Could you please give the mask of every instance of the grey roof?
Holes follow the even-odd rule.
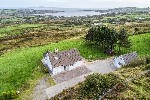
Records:
[[[138,54],[135,52],[131,52],[133,53],[130,53],[123,55],[122,56],[126,64],[129,64],[130,63],[137,58]]]
[[[67,50],[55,53],[49,53],[49,57],[52,65],[53,67],[66,66],[73,65],[75,62],[80,61],[84,58],[81,56],[80,55],[78,50],[76,49],[69,49],[71,50]]]

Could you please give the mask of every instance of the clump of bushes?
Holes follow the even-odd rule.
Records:
[[[150,63],[146,65],[144,69],[146,70],[150,70]]]
[[[8,99],[9,100],[10,99],[14,99],[18,97],[20,93],[19,91],[12,91],[14,90],[10,91],[4,92],[2,94],[2,98],[0,98],[5,100]]]
[[[89,99],[98,99],[100,95],[101,95],[106,92],[110,89],[115,85],[116,85],[116,84],[121,82],[121,79],[115,75],[113,74],[103,74],[105,75],[97,74],[93,74],[88,76],[87,76],[86,80],[81,84],[79,88],[78,97],[80,97],[81,100],[82,98]]]
[[[146,55],[148,56],[145,56],[146,62],[146,64],[150,64],[150,55]]]

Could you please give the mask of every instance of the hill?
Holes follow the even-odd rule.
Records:
[[[58,48],[60,50],[64,50],[72,48],[77,48],[83,57],[87,59],[103,59],[109,56],[106,55],[102,52],[96,49],[89,49],[84,43],[83,39],[79,38],[74,38],[76,39],[71,39],[62,41],[57,43],[53,43],[43,46],[33,47],[18,49],[14,51],[9,52],[5,54],[0,57],[0,75],[1,82],[0,83],[0,87],[3,87],[0,89],[0,93],[7,92],[12,90],[17,91],[15,90],[20,90],[20,88],[24,88],[25,89],[28,84],[30,84],[28,80],[34,80],[35,76],[37,78],[45,74],[43,72],[41,73],[42,68],[41,61],[42,56],[45,51],[49,50],[53,51],[55,49],[53,48]],[[126,52],[137,51],[140,56],[142,56],[150,54],[149,47],[149,41],[150,35],[148,32],[147,34],[143,34],[132,36],[130,38],[133,44],[133,45],[129,50],[125,50],[124,53]]]

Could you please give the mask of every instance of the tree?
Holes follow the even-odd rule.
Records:
[[[86,42],[90,44],[94,45],[98,48],[102,49],[105,52],[109,54],[112,54],[114,50],[115,46],[119,45],[117,46],[119,46],[119,50],[120,52],[120,48],[123,47],[129,47],[130,45],[130,43],[128,39],[129,36],[128,35],[124,29],[122,29],[118,32],[114,29],[104,26],[93,26],[95,27],[91,27],[88,32],[85,38]]]
[[[139,30],[138,28],[135,28],[134,31],[135,34],[138,34]]]
[[[131,46],[131,43],[128,38],[129,38],[129,36],[125,30],[126,29],[121,29],[118,34],[118,39],[117,44],[119,48],[119,54],[121,51],[121,47],[128,48]]]
[[[111,29],[105,26],[95,26],[91,28],[90,28],[88,32],[88,33],[85,38],[86,40],[87,41],[92,44],[97,46],[98,47],[99,47],[103,50],[105,51],[109,49],[109,50],[113,51],[114,48],[117,41],[117,32],[113,29]]]

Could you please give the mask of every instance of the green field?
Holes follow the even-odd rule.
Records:
[[[2,19],[0,22],[3,23],[11,22],[22,21],[22,18],[9,18],[7,19]]]
[[[143,18],[150,18],[149,14],[126,14],[124,15],[117,15],[113,17],[112,16],[108,17],[104,17],[104,21],[105,20],[109,18],[110,19],[114,19],[119,18],[117,19],[126,18],[134,19],[142,17]]]
[[[91,48],[84,45],[83,39],[69,39],[71,40],[66,40],[56,43],[52,43],[48,45],[36,47],[24,48],[9,52],[1,56],[0,57],[0,93],[4,92],[5,91],[17,90],[22,87],[22,85],[26,83],[27,81],[28,80],[34,76],[34,69],[41,65],[41,61],[43,53],[47,50],[55,51],[54,50],[54,48],[58,48],[60,50],[64,50],[72,48],[77,48],[83,57],[87,59],[103,59],[108,57],[107,55],[103,54],[100,50],[94,49]],[[133,45],[129,51],[128,49],[128,52],[133,51],[137,51],[139,55],[143,55],[150,54],[150,45],[149,47],[150,41],[150,34],[148,33],[146,34],[137,35],[130,37],[130,38],[133,43]]]
[[[146,55],[150,54],[150,33],[148,33],[146,34],[137,35],[131,36],[129,39],[131,40],[132,46],[131,48],[134,52],[134,50],[137,51],[138,54],[141,55]]]
[[[8,35],[13,35],[22,33],[23,28],[24,29],[31,28],[36,28],[44,25],[46,24],[24,24],[20,25],[10,26],[4,28],[0,28],[0,37]]]

